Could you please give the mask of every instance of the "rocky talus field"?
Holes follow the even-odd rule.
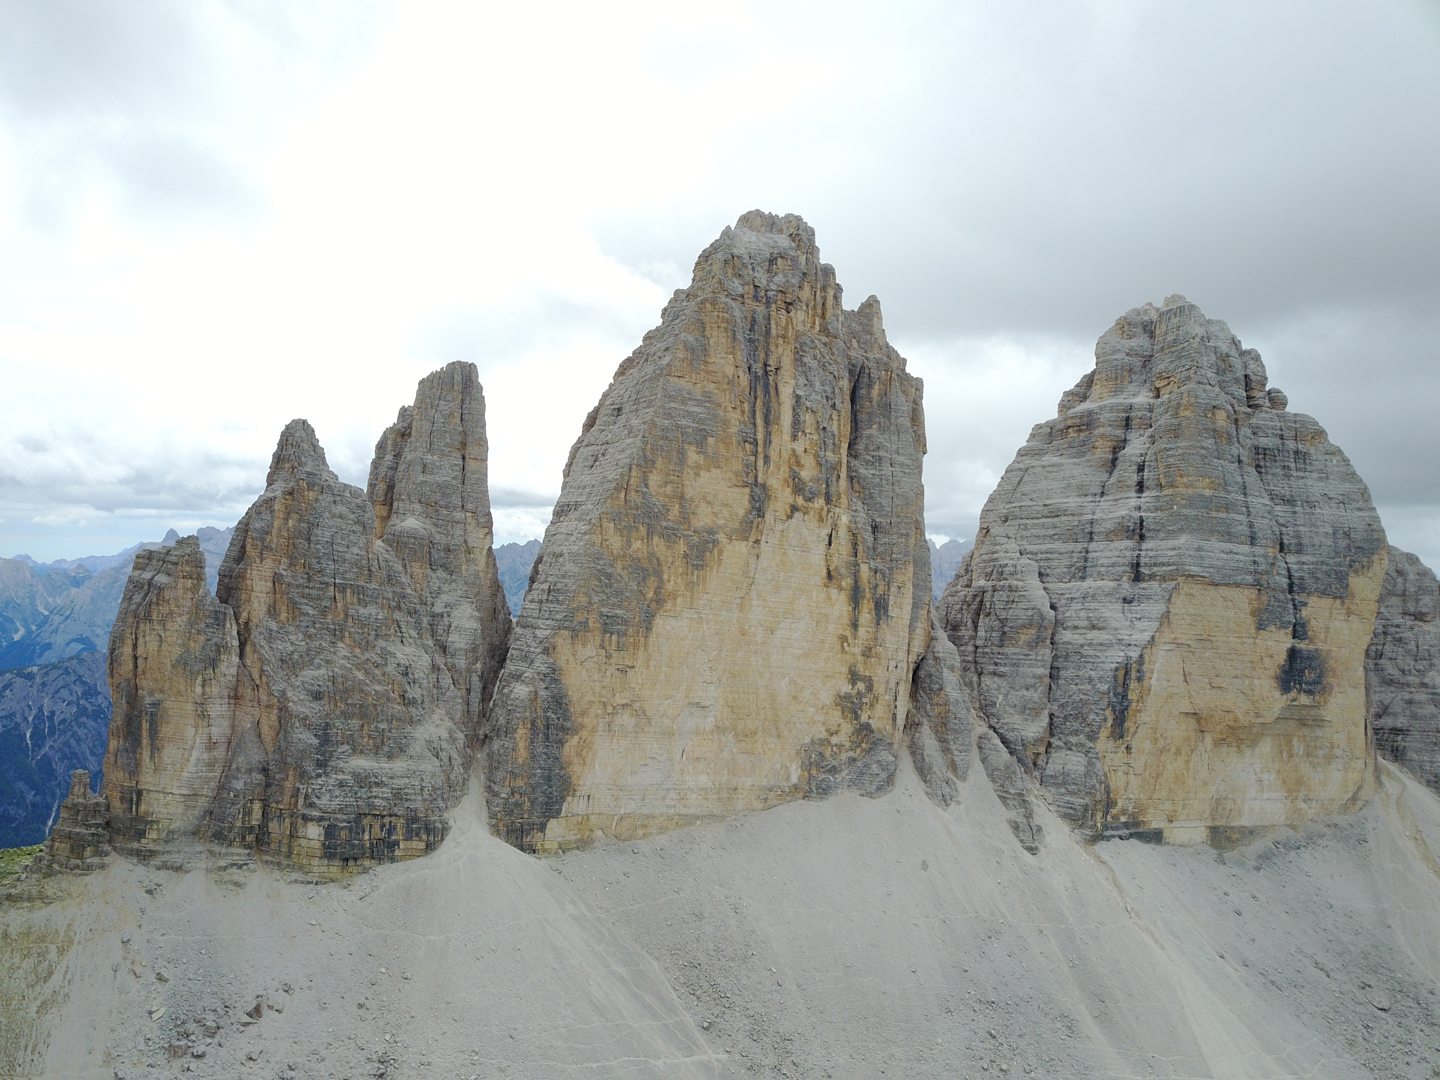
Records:
[[[475,366],[458,362],[429,375],[379,440],[365,491],[339,481],[304,419],[282,430],[263,492],[234,530],[212,591],[198,537],[137,554],[111,632],[107,674],[114,705],[99,794],[78,770],[42,853],[0,883],[0,1077],[699,1078],[1440,1078],[1440,711],[1436,577],[1388,542],[1365,485],[1320,425],[1269,383],[1259,355],[1181,296],[1129,310],[1098,341],[1094,366],[1033,431],[983,510],[974,542],[939,549],[958,566],[940,590],[924,525],[924,389],[892,346],[874,296],[852,309],[804,220],[752,210],[721,233],[604,393],[574,443],[544,544],[495,558],[483,397]]]

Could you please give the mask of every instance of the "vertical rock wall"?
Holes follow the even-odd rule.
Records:
[[[1181,297],[1127,312],[1097,344],[1095,369],[1061,399],[1058,417],[1037,426],[983,509],[977,543],[943,598],[946,628],[970,674],[978,709],[1013,756],[1036,777],[1063,817],[1087,830],[1153,830],[1170,840],[1223,839],[1249,827],[1291,823],[1344,808],[1366,794],[1373,778],[1373,748],[1366,728],[1363,665],[1385,567],[1384,535],[1363,483],[1314,419],[1286,411],[1285,395],[1268,386],[1259,356]]]
[[[430,631],[455,685],[465,697],[466,733],[473,741],[508,648],[511,622],[493,551],[493,529],[488,491],[488,444],[485,428],[485,402],[474,364],[455,362],[421,380],[414,405],[405,407],[377,444],[366,493],[374,509],[376,535],[397,556],[429,613]]]
[[[309,424],[298,419],[285,428],[272,460],[265,491],[237,525],[213,598],[205,589],[203,558],[194,539],[138,557],[112,637],[111,676],[116,702],[104,779],[116,847],[144,854],[196,837],[257,850],[273,861],[321,872],[423,854],[444,838],[447,813],[467,784],[469,752],[510,626],[491,556],[482,398],[473,366],[454,365],[429,377],[378,446],[369,496],[335,478]]]
[[[194,838],[205,821],[237,733],[235,692],[239,666],[239,647],[233,610],[215,600],[206,586],[204,554],[196,537],[185,537],[171,547],[137,552],[112,632],[109,654],[109,677],[113,705],[101,788],[110,806],[111,843],[118,850],[134,855],[156,852]]]
[[[1373,639],[1368,648],[1366,668],[1370,718],[1379,753],[1407,768],[1430,788],[1440,793],[1440,587],[1434,573],[1414,555],[1391,546]]]
[[[266,490],[241,520],[220,572],[217,599],[235,614],[242,668],[235,692],[241,724],[223,798],[216,805],[210,835],[229,843],[254,844],[283,862],[299,865],[375,861],[427,851],[445,835],[444,810],[458,798],[464,784],[463,703],[429,629],[429,613],[399,559],[375,537],[374,513],[363,493],[335,478],[308,423],[296,420],[285,429],[271,465]]]
[[[692,821],[845,789],[876,793],[890,786],[910,700],[912,674],[930,640],[928,554],[924,536],[920,462],[925,447],[919,385],[886,341],[876,300],[845,312],[832,267],[820,262],[812,230],[798,217],[750,212],[699,256],[690,289],[677,292],[638,350],[622,364],[571,451],[563,485],[494,699],[488,761],[490,812],[498,834],[529,850],[552,850],[601,834],[630,838]]]

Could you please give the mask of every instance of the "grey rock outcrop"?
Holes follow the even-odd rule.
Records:
[[[1365,726],[1363,663],[1385,567],[1385,538],[1364,484],[1313,418],[1280,409],[1287,402],[1269,387],[1259,356],[1181,297],[1127,312],[1097,344],[1095,368],[1061,399],[1057,418],[1036,426],[985,506],[976,543],[942,601],[945,625],[969,672],[980,715],[1065,819],[1089,832],[1152,830],[1172,841],[1225,839],[1249,828],[1296,822],[1354,805],[1373,784],[1373,750]]]
[[[172,852],[192,838],[253,850],[272,861],[321,873],[423,854],[444,838],[447,810],[463,795],[484,699],[510,628],[491,556],[482,399],[473,366],[456,364],[423,380],[415,403],[379,441],[369,495],[337,480],[309,424],[299,419],[284,428],[262,493],[237,526],[213,598],[205,591],[199,547],[192,538],[138,558],[112,638],[111,678],[116,704],[104,779],[115,847],[134,853]]]
[[[104,795],[91,792],[91,777],[89,771],[81,769],[72,771],[68,792],[59,809],[58,819],[46,842],[37,868],[44,870],[89,871],[101,868],[110,852],[110,847],[107,829],[108,805]]]
[[[933,801],[943,806],[949,805],[958,795],[959,785],[968,777],[971,742],[977,727],[973,701],[962,671],[959,657],[944,631],[936,611],[932,608],[930,634],[926,648],[915,668],[911,681],[909,713],[906,724],[906,736],[913,764]]]
[[[99,775],[106,750],[111,705],[106,668],[106,650],[127,579],[138,552],[175,544],[179,536],[171,529],[161,542],[137,545],[117,553],[41,564],[24,558],[0,560],[0,670],[0,689],[0,846],[39,843],[53,824],[75,768]],[[206,558],[206,577],[211,591],[232,530],[202,528],[197,533]]]
[[[465,696],[466,733],[473,741],[507,651],[511,627],[510,614],[498,577],[488,490],[488,454],[483,393],[473,364],[455,362],[421,380],[414,404],[401,409],[396,423],[383,434],[377,445],[366,491],[374,509],[376,534],[402,562],[416,591],[429,609],[431,633],[454,683]]]
[[[444,837],[444,812],[464,790],[464,705],[430,630],[430,612],[401,561],[379,540],[371,501],[333,475],[309,424],[297,420],[286,427],[272,461],[265,491],[241,520],[220,573],[218,601],[235,614],[241,671],[234,690],[238,711],[234,748],[208,834],[224,842],[257,847],[277,860],[296,865],[354,864],[424,853]]]
[[[632,837],[715,816],[845,789],[877,794],[891,786],[910,705],[912,674],[930,642],[928,553],[923,528],[920,464],[925,444],[919,385],[886,340],[877,300],[846,312],[832,267],[820,262],[813,232],[801,218],[747,212],[698,258],[691,287],[673,295],[658,326],[620,367],[571,451],[562,488],[494,699],[488,761],[489,808],[497,834],[528,850],[554,850],[601,835]],[[922,698],[944,704],[943,677]],[[945,739],[955,757],[969,741]]]
[[[0,670],[48,664],[88,652],[104,652],[135,555],[141,550],[173,544],[179,537],[172,528],[163,540],[137,545],[115,554],[37,563],[26,558],[0,559]],[[206,527],[196,533],[207,556],[208,585],[213,592],[218,566],[229,540],[230,531]]]
[[[1366,655],[1369,714],[1379,753],[1409,770],[1432,789],[1440,793],[1440,587],[1435,574],[1414,555],[1391,546],[1374,635]]]
[[[1007,822],[1022,847],[1033,854],[1038,853],[1043,839],[1043,830],[1035,820],[1032,796],[1033,786],[1015,759],[1011,756],[991,729],[981,727],[976,740],[979,762],[1007,814]]]

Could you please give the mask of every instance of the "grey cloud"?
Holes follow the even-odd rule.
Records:
[[[1429,306],[1388,303],[1367,307],[1346,306],[1311,312],[1292,320],[1259,324],[1254,335],[1231,326],[1262,353],[1272,382],[1286,390],[1292,409],[1313,415],[1349,457],[1379,505],[1440,508],[1440,471],[1435,467],[1435,409],[1440,400],[1440,312]]]
[[[877,292],[893,324],[915,334],[1040,332],[1084,336],[1129,306],[1173,292],[1200,295],[1240,324],[1268,311],[1397,297],[1419,302],[1440,292],[1432,238],[1440,233],[1440,143],[1419,134],[1440,129],[1440,32],[1421,4],[1379,8],[1294,1],[1237,8],[1065,4],[1010,19],[969,4],[933,9],[922,20],[925,48],[911,49],[901,91],[867,82],[853,110],[772,125],[773,134],[746,131],[745,143],[721,158],[710,190],[806,215],[855,299]],[[678,218],[680,236],[635,214],[601,225],[607,247],[637,266],[653,260],[688,268],[696,247],[747,206],[698,205]],[[879,22],[865,30],[880,41],[906,30]],[[621,231],[645,237],[645,251],[615,237]],[[786,181],[820,174],[826,183]]]
[[[165,448],[150,455],[133,455],[117,464],[114,450],[82,431],[60,432],[53,443],[34,437],[25,439],[21,454],[8,453],[0,463],[0,516],[9,521],[34,517],[89,517],[97,514],[142,517],[184,515],[196,518],[234,520],[262,489],[266,463],[252,458],[231,458],[203,448]],[[46,459],[51,448],[66,450],[62,465]]]
[[[602,249],[614,259],[666,290],[674,290],[688,286],[696,256],[729,224],[753,206],[715,206],[703,203],[675,207],[670,214],[657,215],[644,209],[606,212],[590,224]],[[757,207],[778,212],[810,213],[806,207]]]
[[[491,507],[498,509],[526,509],[545,510],[547,514],[558,497],[558,492],[544,493],[503,487],[497,488],[491,487],[490,492]]]
[[[256,186],[247,179],[244,171],[204,144],[174,132],[151,131],[111,142],[93,144],[89,152],[114,175],[131,210],[148,216],[171,217],[192,211],[220,211],[230,214],[255,212],[264,200]]]
[[[1261,5],[1062,3],[1015,7],[939,3],[816,23],[811,12],[778,5],[765,16],[773,40],[809,43],[797,59],[842,73],[809,96],[774,92],[760,117],[733,112],[708,118],[665,149],[682,194],[599,212],[591,223],[604,251],[666,289],[686,286],[696,253],[751,206],[805,214],[854,305],[869,292],[881,296],[890,335],[902,352],[925,351],[930,448],[925,467],[930,530],[970,536],[981,502],[1034,423],[1053,415],[1057,394],[1090,368],[1093,341],[1127,308],[1181,291],[1263,353],[1273,380],[1332,433],[1400,529],[1440,529],[1440,481],[1430,443],[1440,386],[1440,263],[1434,247],[1440,232],[1440,109],[1440,18],[1425,0],[1364,7],[1334,0],[1287,0]],[[238,210],[248,197],[240,155],[223,142],[235,119],[220,98],[260,87],[256,74],[217,73],[203,6],[50,2],[4,5],[0,30],[0,106],[22,129],[48,123],[61,143],[63,169],[113,174],[134,207]],[[506,355],[579,325],[630,334],[603,305],[580,302],[582,284],[498,315],[478,304],[445,312],[414,332],[414,349],[442,360]],[[1016,384],[984,401],[965,389],[976,341],[1038,336],[1062,343],[1074,362],[1043,387]],[[295,55],[329,47],[345,10],[236,4],[225,8]],[[204,497],[206,485],[158,465],[135,470],[122,487],[184,502]],[[683,65],[724,79],[759,54],[738,37]],[[337,472],[362,480],[370,448],[331,448]],[[497,488],[496,508],[547,508],[552,496]],[[66,213],[66,176],[50,173],[30,185]],[[97,137],[100,121],[124,133],[125,147]],[[266,464],[257,458],[242,474],[256,491]],[[236,499],[240,480],[219,484]]]
[[[88,117],[125,111],[155,109],[171,112],[178,108],[202,109],[204,105],[203,57],[197,45],[196,21],[200,13],[196,6],[172,0],[150,0],[142,4],[118,4],[100,0],[46,0],[42,3],[6,3],[0,16],[0,100],[15,117],[50,121],[58,117]]]
[[[1429,567],[1440,573],[1440,506],[1418,507],[1402,507],[1380,503],[1377,507],[1390,543],[1416,555]]]
[[[0,6],[0,115],[8,116],[13,134],[33,148],[21,178],[30,225],[43,230],[63,225],[87,182],[97,176],[115,185],[126,210],[153,219],[183,217],[200,210],[228,214],[255,210],[263,199],[247,173],[256,143],[278,128],[294,86],[326,67],[350,64],[378,28],[377,7],[372,3],[296,5],[294,10],[241,3],[210,5],[163,0],[132,4],[93,0],[47,0]],[[303,51],[307,62],[298,66],[289,61]]]

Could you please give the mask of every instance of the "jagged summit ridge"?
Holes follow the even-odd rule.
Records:
[[[954,799],[971,753],[971,713],[984,720],[982,760],[1027,848],[1037,849],[1041,830],[1024,790],[1036,782],[1066,820],[1090,833],[1142,831],[1177,840],[1225,838],[1354,806],[1374,784],[1362,665],[1386,568],[1384,538],[1364,485],[1318,425],[1269,384],[1261,357],[1181,295],[1130,310],[1098,342],[1095,365],[1033,432],[987,504],[977,539],[935,613],[923,516],[921,387],[888,341],[878,299],[847,312],[836,276],[802,218],[749,211],[699,254],[692,279],[618,370],[575,441],[521,618],[512,630],[492,548],[483,394],[473,365],[455,363],[428,376],[378,441],[365,492],[338,481],[310,424],[296,419],[281,432],[263,493],[237,528],[213,599],[197,584],[191,543],[137,567],[111,666],[122,708],[112,732],[117,845],[141,852],[194,836],[321,868],[420,853],[436,844],[480,746],[492,828],[522,849],[549,852],[604,836],[633,837],[803,797],[887,791],[907,751],[937,802]]]
[[[1126,312],[1098,342],[1095,368],[1062,397],[1056,418],[1036,427],[985,506],[976,543],[944,596],[944,616],[986,720],[1068,820],[1088,830],[1155,829],[1172,839],[1202,839],[1217,831],[1291,823],[1348,806],[1370,789],[1374,758],[1364,719],[1363,657],[1385,568],[1384,535],[1365,486],[1313,418],[1284,410],[1284,395],[1271,395],[1259,355],[1181,296]]]
[[[483,397],[473,365],[452,365],[422,381],[415,401],[379,441],[369,495],[337,479],[310,424],[295,419],[281,432],[263,492],[237,525],[212,598],[204,586],[204,562],[194,538],[138,557],[112,637],[111,679],[116,701],[104,780],[115,845],[134,854],[171,852],[196,839],[253,850],[272,861],[323,872],[425,853],[447,830],[446,812],[463,794],[484,704],[510,628],[491,553]]]
[[[833,269],[820,261],[812,230],[798,217],[749,212],[701,253],[689,288],[676,293],[638,350],[623,362],[571,451],[562,488],[494,699],[489,748],[489,807],[497,833],[527,849],[551,850],[603,835],[635,836],[684,823],[847,788],[876,793],[889,788],[909,713],[912,675],[930,643],[928,550],[924,538],[920,465],[924,442],[920,387],[885,338],[877,301],[847,313]],[[937,676],[927,697],[942,727],[960,711]],[[968,740],[945,738],[941,743],[968,759]]]

